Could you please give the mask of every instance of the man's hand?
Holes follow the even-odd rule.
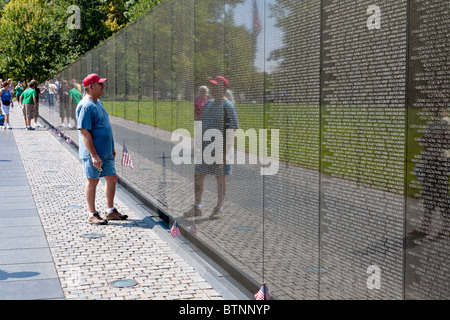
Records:
[[[85,129],[80,129],[80,134],[86,148],[91,156],[91,159],[94,167],[98,169],[102,167],[102,162],[94,147],[92,137],[89,130]]]
[[[94,167],[98,169],[102,167],[102,162],[99,156],[97,155],[93,156],[91,156],[92,162]]]

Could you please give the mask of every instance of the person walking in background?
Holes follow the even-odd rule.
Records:
[[[10,81],[6,81],[2,83],[2,89],[0,89],[1,108],[3,116],[5,117],[4,122],[4,127],[8,129],[12,129],[12,128],[9,121],[10,116],[9,118],[10,109],[14,108],[13,103],[13,99],[11,94],[9,90],[10,85]]]
[[[86,94],[78,104],[76,111],[77,126],[79,134],[79,155],[83,162],[83,169],[84,175],[87,179],[85,190],[89,213],[88,222],[97,225],[104,225],[108,223],[108,220],[124,220],[128,218],[127,215],[120,214],[114,206],[114,199],[118,177],[115,167],[115,155],[114,142],[112,128],[109,120],[109,116],[102,103],[99,99],[104,93],[106,78],[101,78],[96,74],[90,74],[84,79],[83,84]],[[107,204],[106,219],[102,219],[95,207],[96,188],[101,177],[106,180],[105,193]]]
[[[28,87],[22,94],[20,98],[20,103],[22,104],[23,108],[22,107],[23,112],[26,129],[27,130],[35,130],[31,125],[31,120],[33,117],[34,113],[34,109],[35,109],[38,102],[37,100],[37,96],[35,88],[36,88],[36,82],[37,81],[33,80],[28,83]]]
[[[74,84],[74,88],[78,91],[79,91],[80,95],[82,93],[82,89],[80,84],[78,84],[76,79],[74,78],[73,78],[71,83]]]
[[[55,100],[55,95],[57,91],[57,87],[51,80],[48,85],[48,100],[49,106],[54,106]]]
[[[14,86],[13,82],[11,78],[8,79],[9,84],[8,89],[11,95],[12,97],[14,93]]]
[[[16,87],[15,88],[15,93],[17,101],[19,105],[19,107],[21,107],[20,98],[21,94],[23,93],[24,89],[22,85],[21,81],[18,81],[18,83]]]

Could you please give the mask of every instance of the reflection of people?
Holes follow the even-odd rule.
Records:
[[[37,123],[37,119],[39,116],[39,101],[40,95],[41,93],[45,93],[46,89],[44,88],[40,88],[36,85],[35,89],[37,97],[37,101],[36,106],[33,112],[33,115],[35,127],[39,127],[41,126]]]
[[[56,85],[51,81],[50,82],[48,85],[48,98],[49,106],[54,106],[55,96],[55,95],[57,91],[58,90]]]
[[[225,94],[225,98],[230,101],[234,106],[235,104],[235,100],[233,92],[230,90],[226,90]]]
[[[223,159],[218,163],[205,163],[205,157],[203,157],[203,163],[195,166],[195,203],[192,209],[184,214],[185,217],[196,217],[202,215],[202,198],[204,187],[204,182],[206,175],[215,175],[217,180],[217,187],[218,197],[217,204],[209,218],[212,219],[220,219],[223,215],[223,206],[226,192],[227,182],[226,176],[232,174],[232,165],[228,164],[226,160],[233,156],[234,144],[234,135],[227,136],[226,129],[239,129],[237,112],[234,105],[224,97],[226,91],[229,85],[228,80],[223,77],[219,76],[214,80],[210,80],[212,99],[208,100],[205,105],[201,116],[202,128],[202,136],[204,136],[206,131],[212,129],[218,130],[222,133]],[[202,147],[202,153],[207,148],[210,143],[204,141]]]
[[[81,85],[76,82],[78,81],[74,78],[71,83],[74,84],[74,88],[81,94],[82,90],[81,92]]]
[[[9,121],[10,115],[9,117],[10,109],[14,108],[12,96],[9,90],[10,85],[10,81],[6,81],[2,83],[2,89],[0,89],[1,108],[1,112],[2,112],[5,118],[4,121],[4,127],[8,129],[12,129],[12,128]]]
[[[128,217],[119,213],[114,207],[114,199],[118,178],[115,167],[115,154],[113,134],[108,114],[99,98],[104,92],[104,88],[107,78],[101,78],[96,74],[90,74],[84,79],[83,84],[86,91],[86,95],[79,103],[76,110],[76,114],[78,126],[80,143],[79,150],[80,157],[83,161],[83,167],[84,175],[87,179],[85,191],[89,212],[88,222],[92,224],[101,225],[107,224],[107,220],[124,220]],[[105,193],[107,203],[106,220],[102,219],[100,215],[95,208],[95,202],[96,188],[99,181],[100,177],[104,177],[106,182]]]
[[[36,82],[37,81],[33,80],[28,83],[28,87],[22,94],[20,98],[20,102],[21,102],[23,108],[22,109],[24,117],[26,128],[26,130],[34,130],[34,129],[31,125],[31,120],[33,116],[34,110],[36,108],[37,102],[37,95],[35,90],[36,86]]]
[[[450,172],[450,119],[447,115],[446,106],[446,99],[443,93],[439,91],[430,95],[430,104],[429,111],[432,118],[425,131],[420,143],[424,148],[419,165],[416,171],[419,180],[422,184],[422,195],[424,207],[424,217],[420,228],[409,232],[410,235],[423,236],[430,234],[432,215],[434,210],[439,210],[442,216],[443,224],[441,234],[449,235],[450,227],[450,217],[449,212],[450,208],[448,179]]]
[[[77,124],[75,113],[75,110],[77,106],[77,104],[81,101],[82,97],[81,93],[79,92],[77,88],[77,84],[72,82],[69,86],[71,88],[68,93],[68,97],[69,101],[68,103],[69,107],[69,115],[68,119],[69,123],[69,128],[73,128],[72,127],[70,123],[70,118],[73,118],[75,122],[75,126],[76,128]]]
[[[209,91],[208,87],[202,85],[199,89],[197,97],[195,97],[194,102],[194,119],[197,121],[201,119],[201,117],[204,107],[205,103],[209,100]]]
[[[59,95],[59,107],[60,113],[61,123],[60,127],[64,127],[64,119],[66,116],[68,125],[70,128],[70,112],[69,107],[68,86],[68,82],[65,80],[63,80],[61,86],[58,91]]]

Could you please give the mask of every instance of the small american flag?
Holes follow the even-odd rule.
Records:
[[[128,166],[132,168],[133,168],[133,163],[124,142],[123,147],[122,160],[121,162],[122,166]]]
[[[170,230],[170,232],[173,238],[177,237],[177,236],[181,235],[180,229],[179,228],[177,222],[175,222]]]
[[[191,226],[190,230],[191,234],[193,234],[195,237],[197,234],[199,229],[197,225],[195,223]]]
[[[259,291],[254,295],[257,301],[258,300],[269,300],[271,296],[271,295],[268,289],[266,284],[264,283],[261,287]]]

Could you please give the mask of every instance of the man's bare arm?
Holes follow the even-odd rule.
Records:
[[[80,133],[83,141],[86,148],[90,154],[92,159],[93,165],[96,168],[101,168],[102,166],[102,162],[95,149],[90,131],[86,129],[80,129]]]

